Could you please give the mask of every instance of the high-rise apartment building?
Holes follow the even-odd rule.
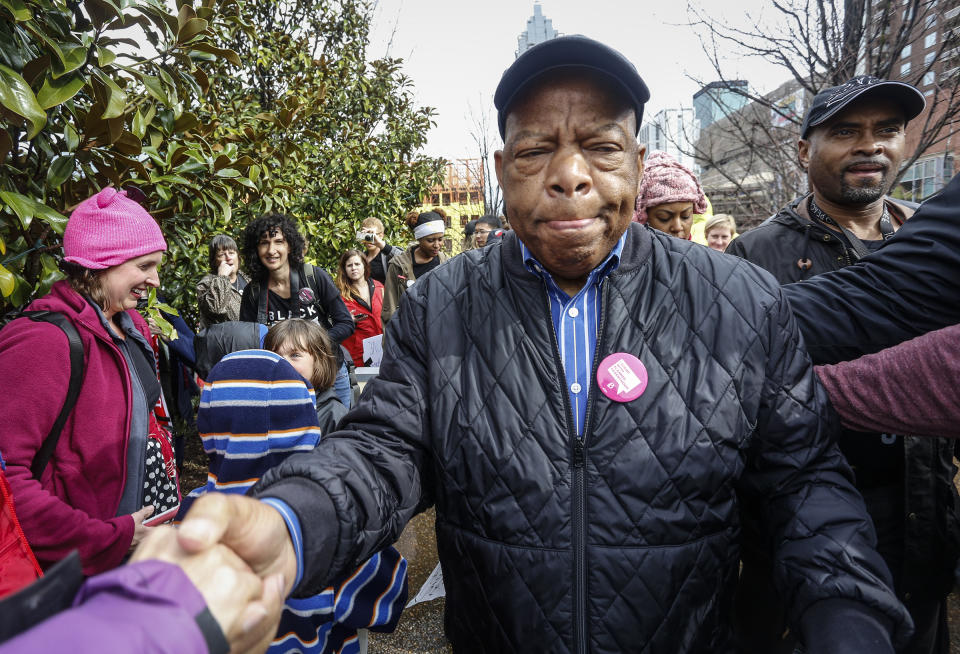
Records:
[[[691,107],[677,109],[663,109],[643,122],[638,137],[638,142],[646,147],[648,156],[652,151],[665,151],[682,164],[695,171],[699,169],[693,156],[693,144],[697,141],[698,131],[694,111]]]
[[[553,28],[551,19],[543,17],[541,6],[538,2],[534,4],[533,15],[527,21],[527,27],[525,31],[518,36],[518,48],[515,56],[518,57],[532,46],[557,37],[559,33]]]
[[[743,107],[748,101],[746,94],[748,87],[748,82],[744,80],[729,80],[709,83],[694,94],[693,99],[694,110],[700,129],[704,129],[713,123],[727,116]]]

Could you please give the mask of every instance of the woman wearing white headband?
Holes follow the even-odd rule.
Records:
[[[387,271],[381,320],[385,325],[397,309],[400,299],[407,289],[414,284],[415,280],[446,261],[448,257],[442,251],[444,238],[446,215],[440,208],[422,213],[414,211],[407,214],[406,219],[407,223],[413,230],[417,243],[409,247],[401,254],[390,260]]]

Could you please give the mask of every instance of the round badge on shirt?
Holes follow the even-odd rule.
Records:
[[[602,360],[597,371],[597,382],[602,393],[610,399],[619,402],[629,402],[641,396],[647,387],[648,381],[648,373],[643,363],[636,357],[628,353],[613,353]]]

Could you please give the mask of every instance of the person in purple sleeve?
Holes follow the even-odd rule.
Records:
[[[174,545],[177,537],[173,527],[163,526],[151,530],[128,564],[93,577],[76,590],[82,579],[78,557],[72,555],[32,584],[0,601],[0,654],[69,651],[79,654],[108,654],[126,652],[145,654],[219,654],[263,651],[273,635],[282,605],[283,578],[278,574],[263,581],[231,550],[221,545],[188,555]],[[54,606],[70,607],[58,612]]]
[[[881,431],[933,437],[960,438],[960,396],[956,393],[960,383],[960,324],[928,333],[893,347],[847,362],[815,366],[816,371],[844,425],[859,431]],[[905,393],[910,393],[910,402],[901,401]]]

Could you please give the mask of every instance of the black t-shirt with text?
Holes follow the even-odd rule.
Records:
[[[297,297],[283,298],[272,291],[268,291],[267,314],[267,327],[271,326],[277,322],[293,318],[301,318],[316,321],[318,320],[318,312],[315,303],[301,303]]]

